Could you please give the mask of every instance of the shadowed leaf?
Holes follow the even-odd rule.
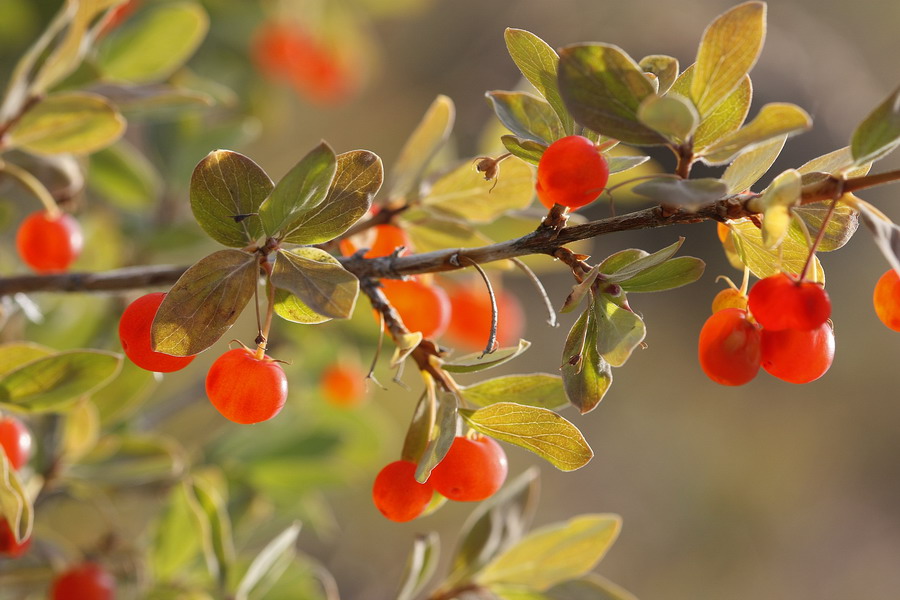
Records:
[[[415,476],[417,481],[423,483],[427,480],[435,466],[442,460],[449,450],[457,433],[458,425],[458,412],[459,400],[455,393],[449,392],[441,392],[437,394],[435,407],[436,411],[427,444],[422,455],[417,464]]]
[[[875,212],[867,203],[860,201],[857,203],[862,221],[870,231],[877,246],[893,269],[900,275],[900,227]]]
[[[300,531],[300,523],[294,523],[269,542],[256,556],[239,583],[235,593],[235,600],[246,600],[250,594],[260,583],[286,556],[292,558],[296,553],[296,544]]]
[[[157,526],[149,558],[155,576],[164,581],[169,580],[182,570],[187,564],[193,561],[201,549],[195,518],[187,497],[187,492],[184,485],[175,485],[170,492],[168,502]]]
[[[289,292],[294,295],[316,313],[329,318],[347,318],[352,314],[359,291],[359,280],[341,266],[338,260],[326,252],[317,248],[307,247],[294,249],[287,251],[281,249],[277,252],[271,280],[275,287]]]
[[[769,169],[774,163],[784,146],[787,136],[779,136],[748,151],[741,153],[726,169],[722,176],[722,180],[727,184],[729,193],[741,193],[749,190]]]
[[[699,116],[695,108],[688,99],[677,94],[670,94],[665,96],[650,95],[645,98],[638,108],[637,115],[639,121],[651,129],[659,133],[675,143],[684,143],[694,132],[699,123]]]
[[[648,161],[651,158],[648,156],[606,156],[610,175],[623,172],[636,167]]]
[[[592,307],[588,307],[574,324],[568,335],[563,349],[561,370],[565,391],[570,403],[576,407],[583,414],[592,411],[602,399],[612,383],[611,365],[597,352],[598,330]]]
[[[88,178],[90,188],[101,195],[105,200],[118,207],[129,209],[137,209],[144,208],[156,202],[162,186],[161,176],[150,161],[132,145],[120,140],[119,142],[92,154],[90,158]]]
[[[7,148],[19,148],[39,154],[58,154],[62,153],[87,154],[112,144],[124,133],[126,124],[116,108],[101,96],[82,92],[63,92],[48,96],[22,117],[7,133],[5,140]]]
[[[399,592],[397,593],[396,600],[411,600],[417,596],[432,577],[437,567],[440,550],[439,536],[434,532],[424,535],[417,535],[413,543],[413,548],[407,561]]]
[[[238,250],[227,249],[216,252],[202,259],[186,271],[168,292],[157,313],[152,326],[153,347],[156,351],[177,356],[187,356],[198,354],[212,345],[230,328],[254,293],[258,279],[258,264],[254,255]]]
[[[502,135],[501,141],[506,149],[512,154],[517,157],[536,166],[539,164],[540,159],[547,147],[546,145],[528,139],[524,139],[511,135]]]
[[[562,582],[547,590],[546,595],[549,600],[638,600],[634,595],[612,582],[594,573],[590,573],[583,578]]]
[[[685,179],[659,178],[639,183],[632,188],[632,192],[662,204],[681,206],[687,210],[694,210],[708,204],[718,201],[727,195],[727,186],[721,179],[707,178]]]
[[[897,87],[857,128],[853,134],[851,144],[851,152],[856,166],[881,159],[895,149],[900,143],[900,87]]]
[[[494,111],[502,123],[516,136],[543,144],[549,144],[566,135],[564,128],[557,115],[549,104],[543,100],[525,92],[514,92],[494,91],[486,94],[492,105]]]
[[[157,435],[145,435],[132,434],[128,435],[104,435],[88,454],[71,467],[74,477],[92,480],[98,484],[103,483],[118,486],[128,486],[152,484],[167,484],[175,482],[184,472],[184,463],[172,441]]]
[[[540,93],[555,111],[566,133],[571,135],[574,131],[574,125],[560,95],[557,79],[559,64],[559,58],[554,49],[533,33],[521,29],[507,28],[504,35],[507,48],[511,57],[523,75]]]
[[[645,72],[654,74],[657,78],[658,84],[657,94],[661,95],[665,94],[671,87],[677,78],[679,71],[679,63],[677,59],[673,57],[665,55],[648,55],[640,60],[638,64]]]

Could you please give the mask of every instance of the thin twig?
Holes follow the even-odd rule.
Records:
[[[498,310],[496,296],[489,278],[484,270],[479,264],[462,255],[459,260],[465,260],[479,272],[486,286],[490,300],[492,313],[491,320],[491,324],[488,341],[484,350],[479,358],[483,358],[486,355],[493,353],[498,347],[497,335],[498,319]]]

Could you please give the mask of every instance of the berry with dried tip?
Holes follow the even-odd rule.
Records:
[[[31,544],[31,538],[26,538],[20,543],[16,541],[15,536],[9,523],[5,518],[0,517],[0,556],[5,556],[11,558],[18,558],[25,554],[28,550]]]
[[[723,385],[735,386],[742,385],[752,380],[758,372],[761,359],[761,329],[749,320],[746,311],[735,308],[726,308],[715,313],[707,319],[700,333],[698,348],[699,361],[703,370],[710,379]]]
[[[420,516],[433,497],[433,488],[430,482],[420,483],[415,479],[416,464],[403,460],[398,460],[387,465],[377,474],[373,487],[373,501],[377,509],[387,518],[396,522],[407,522]]]
[[[538,164],[536,188],[539,200],[546,208],[552,208],[554,204],[560,204],[569,208],[576,209],[592,202],[598,197],[605,187],[609,177],[608,163],[592,141],[585,137],[574,135],[562,138],[552,143],[543,154]]]
[[[873,296],[873,302],[876,313],[879,319],[889,328],[895,331],[900,331],[900,277],[894,269],[890,269],[881,276],[875,286]]]
[[[83,235],[79,224],[71,215],[64,213],[52,215],[46,211],[39,211],[28,215],[18,228],[16,239],[17,250],[24,263],[39,273],[56,273],[65,271],[80,255],[83,245]]]
[[[91,562],[87,562],[70,569],[56,577],[52,585],[51,596],[52,600],[112,600],[115,596],[116,583],[114,577],[101,566]]]
[[[816,329],[829,319],[831,312],[831,303],[828,295],[823,286],[809,281],[798,282],[786,273],[778,273],[757,282],[750,291],[748,297],[749,310],[758,323],[765,329],[775,331],[788,329],[809,330]]]
[[[254,352],[242,347],[228,350],[211,365],[206,380],[206,392],[213,406],[226,418],[236,423],[251,424],[268,420],[278,414],[286,402],[288,386],[286,376],[281,366],[267,355],[262,359],[257,359]]]
[[[122,347],[127,357],[136,365],[145,370],[163,373],[178,371],[194,361],[195,355],[180,357],[152,350],[151,330],[153,321],[166,294],[161,292],[155,292],[140,297],[133,301],[124,311],[119,321],[119,336]]]
[[[456,437],[445,457],[432,471],[429,481],[437,492],[451,500],[458,501],[478,501],[486,499],[498,491],[504,482],[508,472],[507,458],[502,448],[494,439],[484,436],[479,436],[474,439],[466,437]]]
[[[17,418],[10,416],[0,418],[0,447],[5,454],[10,465],[14,470],[18,470],[27,463],[31,455],[32,441],[32,437],[26,426]]]
[[[823,323],[819,328],[811,330],[802,330],[790,329],[778,331],[770,331],[763,328],[761,342],[761,363],[763,368],[772,375],[785,381],[797,384],[808,383],[821,377],[830,367],[833,361],[835,349],[834,335],[830,323]]]

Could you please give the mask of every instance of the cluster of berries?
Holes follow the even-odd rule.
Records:
[[[435,494],[454,501],[480,501],[488,498],[499,490],[506,478],[508,471],[507,458],[501,446],[492,438],[478,435],[474,437],[456,437],[445,457],[433,470],[425,484],[415,480],[416,464],[405,460],[395,461],[385,466],[375,478],[372,494],[375,507],[387,518],[396,522],[406,522],[419,517],[432,502]]]

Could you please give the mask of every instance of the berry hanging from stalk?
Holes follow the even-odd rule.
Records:
[[[540,201],[546,208],[552,208],[555,203],[572,209],[576,209],[592,202],[598,197],[605,187],[609,177],[609,168],[606,160],[592,141],[585,137],[572,135],[562,138],[551,144],[543,154],[538,165],[536,190]]]

